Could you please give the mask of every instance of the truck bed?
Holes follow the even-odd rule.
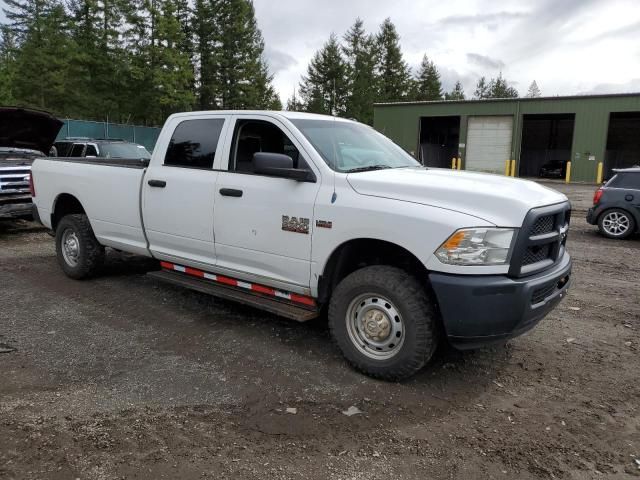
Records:
[[[143,229],[141,213],[141,185],[148,162],[137,159],[112,159],[96,158],[48,157],[36,160],[33,165],[36,194],[34,201],[38,208],[40,218],[46,226],[51,227],[51,210],[62,195],[71,195],[80,202],[90,220],[97,239],[104,245],[116,248],[125,248],[133,253],[148,255],[147,244]]]

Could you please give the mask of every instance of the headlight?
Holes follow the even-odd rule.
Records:
[[[507,264],[509,260],[512,242],[515,234],[515,229],[503,228],[469,228],[458,230],[437,249],[435,254],[442,263],[461,266],[480,265],[500,265]]]

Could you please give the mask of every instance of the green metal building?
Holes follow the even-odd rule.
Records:
[[[605,95],[451,101],[383,103],[374,105],[374,127],[411,153],[425,165],[437,167],[451,168],[452,158],[461,158],[462,169],[505,174],[507,161],[515,160],[515,176],[526,177],[566,178],[567,162],[571,161],[571,182],[597,182],[598,162],[603,164],[604,179],[608,178],[613,168],[623,168],[640,164],[640,94],[613,94]]]

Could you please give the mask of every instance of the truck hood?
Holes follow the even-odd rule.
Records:
[[[418,167],[390,169],[348,174],[347,180],[354,190],[360,194],[417,203],[452,210],[474,216],[499,226],[510,227],[520,227],[527,212],[533,208],[567,201],[567,197],[559,192],[531,181],[511,178],[498,175],[441,169]]]
[[[63,124],[63,122],[45,112],[12,107],[0,107],[0,147],[6,147],[20,149],[30,149],[37,150],[46,154],[49,150]]]

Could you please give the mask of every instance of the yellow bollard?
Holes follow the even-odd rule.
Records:
[[[597,171],[597,180],[596,178],[597,184],[602,184],[603,180],[603,162],[599,162],[598,164]]]
[[[451,165],[452,170],[455,170],[456,168],[456,160],[457,160],[454,156],[452,159],[452,165],[451,163],[452,167]]]
[[[457,162],[457,170],[461,170],[462,160],[460,157],[458,157]]]
[[[506,160],[505,165],[505,176],[510,176],[510,160]]]
[[[568,161],[566,164],[566,172],[565,183],[570,183],[571,173],[571,161]]]
[[[516,165],[516,160],[511,160],[511,177],[515,177]]]

